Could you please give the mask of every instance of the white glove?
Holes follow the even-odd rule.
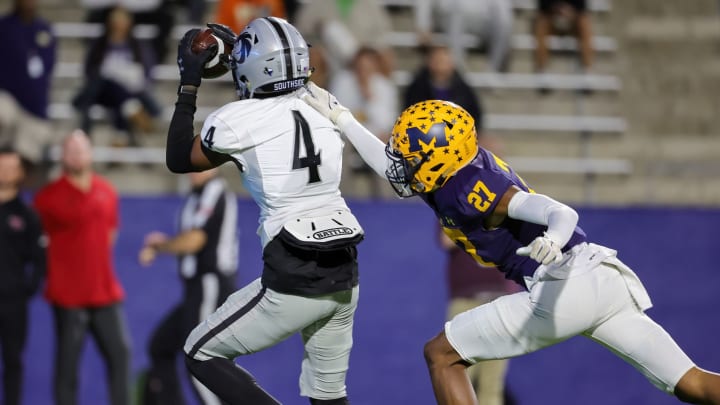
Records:
[[[331,121],[332,123],[337,125],[338,117],[344,112],[349,112],[349,110],[338,102],[335,96],[334,96],[326,90],[319,87],[312,82],[307,82],[306,87],[307,91],[301,96],[302,100],[319,112]]]
[[[529,245],[517,249],[516,254],[523,256],[527,256],[541,264],[545,265],[561,262],[563,254],[561,250],[561,246],[556,242],[544,235],[536,237]]]

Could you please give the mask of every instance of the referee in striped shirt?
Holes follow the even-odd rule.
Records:
[[[177,356],[181,353],[187,335],[196,325],[215,310],[236,288],[235,283],[238,261],[237,204],[235,195],[228,190],[225,181],[217,175],[217,169],[189,174],[192,189],[183,206],[179,220],[179,233],[173,238],[159,232],[152,232],[147,235],[139,256],[140,263],[148,267],[159,253],[175,254],[179,260],[179,272],[184,284],[182,301],[169,312],[156,328],[152,336],[149,347],[151,362],[144,390],[144,405],[184,404],[176,363]],[[208,405],[221,403],[213,394],[193,378],[192,382],[201,403]]]

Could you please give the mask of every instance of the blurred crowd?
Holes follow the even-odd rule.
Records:
[[[398,112],[420,99],[439,98],[456,102],[475,115],[482,144],[492,150],[501,147],[482,127],[482,89],[472,86],[466,79],[467,73],[474,70],[500,74],[511,72],[514,14],[512,0],[421,0],[414,3],[413,38],[420,62],[411,74],[409,85],[398,86],[398,51],[392,47],[392,35],[399,31],[393,24],[392,15],[400,6],[378,0],[217,0],[79,0],[84,10],[84,22],[100,25],[99,35],[81,34],[86,44],[80,83],[67,101],[75,127],[82,129],[93,139],[98,120],[110,127],[110,146],[134,147],[143,145],[141,134],[163,134],[166,127],[161,117],[164,102],[155,89],[154,66],[172,63],[175,56],[173,29],[179,25],[197,26],[215,20],[239,32],[253,18],[272,15],[285,18],[295,25],[312,45],[313,82],[329,89],[375,133],[387,137]],[[58,42],[51,24],[40,13],[39,0],[13,0],[12,11],[0,19],[0,36],[14,39],[0,42],[0,48],[11,63],[3,64],[0,72],[0,146],[10,146],[20,153],[29,175],[29,183],[41,184],[50,155],[49,147],[60,143],[49,112],[54,70],[58,56]],[[531,28],[535,38],[534,69],[540,77],[548,71],[549,35],[567,35],[577,37],[580,73],[589,73],[592,65],[591,26],[585,0],[538,0]],[[348,157],[351,177],[366,179],[370,196],[382,195],[376,179],[350,150]],[[478,51],[486,53],[482,67],[468,66],[469,54]],[[151,30],[137,30],[137,24]],[[490,75],[490,90],[495,76]]]

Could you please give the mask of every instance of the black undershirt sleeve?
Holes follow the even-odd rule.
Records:
[[[174,173],[185,173],[197,171],[199,170],[192,165],[191,157],[191,153],[195,136],[193,124],[197,96],[188,94],[181,93],[178,97],[175,108],[169,127],[166,146],[166,164],[169,170]]]
[[[171,172],[178,173],[185,173],[205,170],[192,165],[191,156],[195,135],[193,125],[194,119],[194,114],[196,110],[196,96],[184,93],[181,93],[178,97],[173,115],[169,127],[166,148],[166,165]],[[201,143],[202,152],[215,167],[232,160],[231,156],[211,150]]]
[[[204,154],[207,158],[214,166],[218,166],[226,162],[233,160],[229,155],[223,153],[217,152],[205,146],[205,144],[201,142],[201,148]]]

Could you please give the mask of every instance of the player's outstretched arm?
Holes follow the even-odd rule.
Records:
[[[143,248],[139,252],[138,259],[141,265],[146,266],[151,265],[159,253],[167,253],[177,255],[184,255],[195,254],[201,250],[205,245],[207,241],[207,235],[203,229],[190,229],[184,231],[172,238],[160,232],[152,232],[146,236]]]
[[[354,118],[353,114],[345,107],[339,103],[333,95],[309,81],[306,87],[308,91],[301,97],[305,102],[326,117],[341,130],[352,144],[366,163],[380,176],[385,178],[385,172],[388,166],[387,157],[385,153],[385,144],[381,141]]]
[[[208,157],[202,148],[199,138],[195,136],[193,125],[196,108],[197,91],[201,83],[203,65],[217,53],[217,45],[212,46],[200,53],[196,54],[191,51],[191,45],[194,38],[201,30],[194,29],[188,31],[179,43],[177,61],[180,73],[180,85],[178,91],[178,97],[169,127],[166,148],[166,164],[169,170],[175,173],[184,173],[205,170],[222,164],[224,159]]]
[[[507,203],[507,215],[512,218],[542,225],[547,225],[547,229],[543,236],[539,236],[528,245],[517,250],[517,254],[527,256],[545,265],[560,261],[562,257],[562,249],[571,238],[578,222],[578,213],[568,206],[542,194],[528,193],[513,187],[508,193],[510,198]]]

